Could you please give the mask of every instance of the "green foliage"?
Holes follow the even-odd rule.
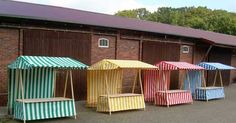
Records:
[[[132,18],[143,19],[141,20],[146,20],[150,13],[147,9],[146,11],[146,8],[138,8],[140,9],[127,10],[119,11],[114,15],[120,16]]]
[[[176,8],[166,7],[162,7],[157,9],[157,11],[151,12],[144,8],[129,10],[118,11],[115,15],[120,16],[145,20],[164,23],[169,24],[182,26],[189,27],[197,29],[207,30],[222,33],[234,35],[236,35],[236,15],[235,13],[231,13],[223,10],[213,10],[209,9],[206,7],[186,7]]]

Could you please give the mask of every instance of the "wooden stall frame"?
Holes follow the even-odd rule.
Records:
[[[17,72],[17,78],[20,78],[18,82],[18,85],[20,85],[21,94],[22,98],[23,107],[23,111],[24,117],[23,115],[24,119],[23,122],[26,123],[26,117],[25,119],[26,115],[25,107],[24,94],[24,89],[22,75],[22,70],[17,69],[19,70],[15,71]],[[66,95],[68,76],[68,72],[70,77],[71,91],[72,99],[74,102],[74,97],[73,82],[72,76],[72,72],[70,69],[69,73],[67,70],[66,77],[64,92],[64,98]],[[55,75],[54,73],[54,84],[56,85],[56,77],[55,73],[56,74],[56,70],[54,71]],[[56,94],[55,95],[56,86],[54,88],[54,98]],[[74,119],[76,119],[76,111],[75,111],[75,114]],[[75,108],[74,106],[74,110],[76,110],[76,109]]]
[[[18,77],[20,77],[20,83],[19,81],[21,90],[22,98],[23,107],[23,111],[24,117],[23,115],[24,119],[23,122],[26,123],[26,120],[25,115],[26,117],[25,108],[24,95],[24,89],[23,84],[22,80],[23,82],[22,77],[22,71],[21,70],[17,70],[17,73]],[[18,75],[18,74],[19,74],[20,75]]]
[[[141,91],[141,95],[143,96],[143,92],[142,81],[141,73],[141,69],[135,69],[137,70],[135,76],[133,83],[132,89],[132,93],[134,93],[135,88],[137,80],[138,79],[140,86]],[[111,107],[109,101],[110,103],[110,95],[109,90],[108,86],[109,88],[108,84],[107,75],[107,71],[105,71],[105,82],[107,94],[108,99],[107,97],[108,101],[109,113],[110,116],[111,114]],[[145,111],[145,108],[144,109]]]
[[[220,87],[223,87],[223,83],[221,71],[222,70],[216,69],[215,72],[216,70],[214,78],[213,86],[215,86],[217,78],[217,75],[219,75],[220,79]],[[201,76],[202,83],[204,87],[208,87],[206,85],[206,81],[204,75],[205,77],[204,71],[204,69],[201,73],[200,78]],[[206,99],[207,102],[210,100]],[[196,93],[194,95],[196,98]],[[225,99],[225,98],[226,97],[222,98]],[[197,85],[197,87],[198,87],[198,86]]]

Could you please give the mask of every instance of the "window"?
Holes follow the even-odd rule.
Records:
[[[189,53],[189,46],[185,45],[183,45],[182,48],[182,53],[187,53],[185,54]]]
[[[98,47],[104,48],[108,48],[109,46],[109,40],[105,38],[99,38],[98,43]]]

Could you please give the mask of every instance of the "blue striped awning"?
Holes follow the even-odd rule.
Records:
[[[8,64],[8,68],[13,69],[22,69],[39,68],[50,68],[67,69],[84,69],[88,67],[88,66],[74,59],[66,57],[55,57],[37,56],[21,56],[17,58],[16,61],[12,62],[9,66]]]
[[[210,62],[202,62],[198,64],[199,66],[203,67],[207,70],[218,70],[216,69],[221,70],[231,70],[236,68],[234,67],[220,63]]]

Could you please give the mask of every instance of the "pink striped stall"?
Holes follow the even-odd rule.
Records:
[[[165,90],[165,86],[164,82],[158,82],[164,79],[160,79],[164,76],[160,76],[160,72],[157,70],[147,70],[145,71],[144,72],[144,96],[145,102],[154,102],[154,101],[156,90]],[[167,76],[166,78],[167,82],[167,89],[169,89],[169,86],[170,80]],[[164,71],[168,76],[170,73],[171,72],[165,71]]]
[[[180,104],[188,103],[192,103],[193,102],[191,92],[190,90],[169,90],[170,84],[170,74],[172,70],[184,70],[185,72],[185,79],[189,80],[188,70],[205,70],[202,67],[191,64],[184,62],[175,62],[163,61],[155,65],[160,69],[158,70],[148,70],[144,72],[144,91],[145,101],[148,102],[154,102],[155,105],[162,105],[166,106]],[[190,80],[189,82],[189,88],[190,86]],[[180,83],[180,85],[184,85],[182,84]]]
[[[155,105],[162,105],[166,106],[180,104],[188,103],[192,103],[193,102],[192,97],[192,96],[189,90],[169,90],[167,91],[157,91],[155,95]]]

